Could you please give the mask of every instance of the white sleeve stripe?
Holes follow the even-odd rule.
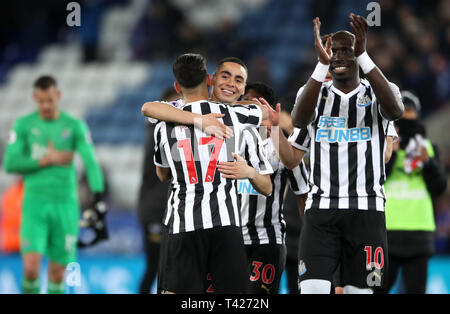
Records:
[[[294,142],[291,142],[291,145],[300,150],[306,151],[307,152],[309,151],[309,147],[306,147],[298,144]]]

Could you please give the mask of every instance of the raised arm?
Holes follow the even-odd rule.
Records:
[[[277,126],[273,131],[272,129],[271,137],[278,155],[282,163],[289,169],[293,169],[300,164],[306,152],[305,150],[301,150],[293,146],[284,135],[281,128]]]
[[[354,31],[355,35],[355,55],[357,58],[358,62],[371,86],[380,104],[380,110],[383,117],[389,120],[396,120],[403,114],[404,108],[401,98],[391,89],[389,82],[380,70],[369,57],[366,51],[366,47],[368,27],[368,23],[363,17],[350,13],[350,24]]]
[[[331,57],[331,37],[327,37],[326,47],[323,46],[320,34],[320,27],[321,23],[318,17],[313,20],[314,24],[314,34],[315,46],[318,56],[318,63],[312,75],[307,82],[302,93],[296,102],[295,107],[294,105],[295,110],[293,113],[293,125],[298,128],[306,128],[311,123],[314,116],[315,109],[322,84],[327,74]]]

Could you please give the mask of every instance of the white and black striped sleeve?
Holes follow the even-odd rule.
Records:
[[[295,100],[293,106],[293,108],[291,112],[291,118],[294,119],[295,119],[297,108],[297,104],[301,94],[302,94],[303,91],[305,86],[301,86],[296,95]]]
[[[183,99],[179,99],[177,100],[168,102],[166,101],[156,101],[158,102],[167,104],[176,108],[182,108],[180,107],[184,106],[184,101]],[[154,118],[148,117],[147,119],[150,124],[156,124],[161,121],[158,121],[160,120]]]
[[[164,149],[165,139],[166,138],[165,134],[163,134],[165,131],[165,126],[166,126],[165,122],[161,122],[156,125],[154,132],[154,139],[155,147],[154,152],[155,150],[154,157],[154,164],[159,167],[165,168],[169,168],[170,166],[168,162],[166,154]]]
[[[308,181],[308,176],[306,168],[304,163],[302,161],[299,165],[291,170],[287,170],[287,173],[289,181],[290,186],[295,195],[300,195],[305,194],[309,192],[310,191],[310,187]]]
[[[309,151],[310,145],[310,141],[311,139],[308,130],[308,128],[301,128],[303,129],[298,128],[294,128],[294,130],[290,136],[289,136],[288,140],[291,144],[291,145],[300,150],[307,151]]]
[[[246,160],[248,164],[256,170],[260,175],[272,174],[273,170],[268,160],[261,136],[255,128],[252,128],[244,130],[242,140],[242,144],[240,147],[240,155]]]
[[[390,87],[398,101],[402,102],[402,98],[401,93],[399,87],[395,84],[391,82],[388,82]],[[380,114],[385,120],[389,120],[384,117],[381,111],[381,106],[382,105],[378,104],[378,109]]]
[[[295,127],[293,133],[289,136],[288,141],[296,148],[305,151],[309,151],[310,141],[310,137],[307,128],[300,129]],[[296,110],[297,110],[297,104],[300,97],[305,87],[305,85],[303,85],[303,86],[299,88],[298,92],[297,92],[295,101],[294,108],[291,115],[293,119],[294,118]]]
[[[259,106],[250,104],[251,105],[235,105],[228,108],[235,113],[239,123],[241,124],[242,128],[252,128],[259,127],[262,121],[262,112]]]
[[[396,142],[399,138],[398,134],[397,133],[395,128],[394,123],[393,121],[389,121],[388,126],[387,132],[387,136],[391,136],[393,138],[393,142]]]

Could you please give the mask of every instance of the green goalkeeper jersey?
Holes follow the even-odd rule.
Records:
[[[77,200],[77,176],[73,160],[69,165],[40,167],[37,161],[46,154],[49,141],[52,141],[55,150],[69,150],[80,153],[82,159],[86,169],[88,182],[93,193],[104,192],[104,180],[102,172],[95,155],[94,149],[87,126],[84,122],[70,116],[62,111],[56,120],[45,120],[40,117],[37,111],[17,119],[11,131],[4,159],[4,167],[7,172],[23,174],[25,186],[25,196],[49,201],[68,200]]]

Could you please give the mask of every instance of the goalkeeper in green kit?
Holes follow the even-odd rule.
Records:
[[[108,238],[104,221],[106,210],[103,200],[104,190],[104,178],[96,158],[88,129],[85,123],[59,110],[58,105],[61,95],[54,78],[50,76],[41,76],[35,81],[33,97],[38,106],[38,110],[16,120],[10,134],[4,160],[4,167],[7,172],[21,174],[25,184],[20,241],[24,272],[23,285],[23,293],[40,293],[40,272],[42,256],[46,255],[49,261],[48,274],[48,293],[65,293],[64,276],[67,264],[76,261],[80,214],[77,187],[77,177],[72,155],[77,151],[81,155],[87,174],[89,185],[94,197],[88,221],[84,223],[94,228],[98,234],[99,229],[103,239]]]

